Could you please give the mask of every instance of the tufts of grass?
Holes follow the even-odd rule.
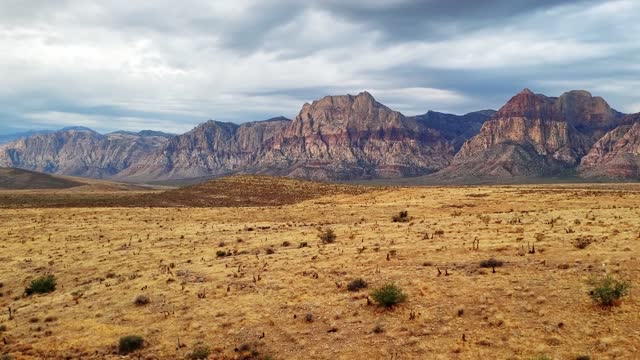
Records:
[[[593,301],[599,305],[608,307],[618,305],[622,297],[629,295],[630,283],[626,281],[617,279],[610,275],[603,276],[605,277],[591,279],[589,282],[590,288],[589,294]]]
[[[25,289],[25,293],[29,296],[33,294],[42,294],[49,293],[53,292],[56,288],[56,280],[54,275],[47,275],[33,280],[30,284],[30,286]]]
[[[347,290],[350,291],[354,292],[368,287],[368,286],[367,282],[363,279],[362,278],[358,278],[353,280],[348,284],[347,285]]]
[[[127,335],[129,336],[124,336],[120,338],[119,343],[118,350],[121,355],[125,355],[133,352],[142,348],[144,344],[144,340],[141,336],[133,335]]]
[[[390,308],[398,304],[403,302],[407,300],[407,295],[399,287],[394,284],[388,284],[384,286],[373,291],[371,295],[374,301],[378,303],[378,305]]]
[[[334,243],[337,237],[333,229],[329,228],[327,228],[319,233],[318,236],[323,244]]]

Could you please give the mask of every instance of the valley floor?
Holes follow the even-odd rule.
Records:
[[[640,351],[640,185],[556,185],[384,188],[360,194],[336,194],[284,206],[225,208],[37,208],[0,210],[0,325],[7,328],[0,333],[0,353],[19,359],[117,359],[118,338],[134,334],[145,338],[145,347],[130,358],[153,359],[185,359],[198,343],[211,347],[211,358],[238,358],[253,350],[256,359],[534,359],[543,355],[556,359],[573,359],[583,354],[595,359],[634,359]],[[631,282],[634,287],[620,305],[606,310],[594,305],[588,295],[588,279],[606,272]],[[393,282],[409,295],[406,302],[390,310],[366,304],[371,290]],[[49,273],[57,276],[58,288],[48,295],[22,296],[31,279]],[[334,244],[320,244],[317,228],[333,228],[338,236]],[[359,276],[367,281],[370,288],[355,292],[346,291],[346,283]],[[478,265],[491,257],[505,262],[495,273]],[[406,209],[411,220],[403,223],[391,222],[392,215]],[[584,249],[574,247],[574,240],[588,236],[594,241]],[[133,301],[140,295],[148,295],[150,303],[138,307]],[[479,239],[479,251],[472,250],[473,239]],[[535,254],[528,254],[527,244],[535,245]],[[15,315],[9,320],[8,307]]]

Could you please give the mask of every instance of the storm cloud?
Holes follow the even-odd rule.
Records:
[[[153,129],[181,133],[208,119],[237,122],[254,121],[281,115],[294,118],[303,103],[331,94],[355,93],[367,89],[381,102],[410,116],[432,110],[460,113],[499,106],[524,87],[553,96],[570,89],[585,89],[606,98],[612,106],[623,112],[640,112],[640,79],[639,2],[631,0],[593,1],[360,0],[350,1],[248,0],[220,1],[201,0],[109,1],[58,0],[3,0],[0,5],[0,133],[75,125],[89,126],[100,131]]]

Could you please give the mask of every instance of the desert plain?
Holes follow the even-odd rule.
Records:
[[[207,348],[212,359],[638,359],[640,349],[640,184],[573,184],[551,185],[382,187],[316,185],[299,186],[291,179],[235,177],[216,189],[215,198],[244,197],[239,201],[199,202],[203,195],[195,191],[192,201],[153,203],[152,197],[168,199],[161,190],[135,190],[135,196],[123,195],[120,202],[91,201],[97,195],[76,190],[3,191],[0,195],[0,355],[7,359],[189,359],[196,348]],[[631,284],[630,294],[613,307],[598,306],[589,296],[588,280],[608,273]],[[371,298],[372,290],[393,283],[406,294],[406,301],[390,308],[377,306]],[[25,295],[25,289],[34,278],[54,274],[58,286],[52,293]],[[144,348],[126,355],[118,354],[118,340],[130,334],[144,338]],[[280,203],[251,202],[265,193],[264,181],[281,184],[266,187],[282,190]],[[317,235],[328,228],[337,234],[334,243],[323,243]],[[349,292],[347,284],[358,277],[366,281],[367,288]],[[495,268],[479,265],[490,258],[503,263]],[[397,223],[391,218],[405,210],[408,216]],[[183,189],[179,199],[189,198]],[[46,197],[58,199],[47,204]]]

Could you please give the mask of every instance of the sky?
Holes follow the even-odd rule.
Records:
[[[0,0],[0,134],[35,129],[56,129],[68,126],[85,126],[101,131],[149,129],[182,133],[209,119],[240,123],[280,116],[295,117],[304,103],[330,95],[353,94],[368,90],[378,101],[408,116],[433,110],[460,114],[487,108],[496,109],[525,87],[553,97],[571,89],[584,89],[605,98],[613,108],[626,113],[640,112],[640,1],[542,0],[304,0],[120,0],[98,1],[74,0]]]

